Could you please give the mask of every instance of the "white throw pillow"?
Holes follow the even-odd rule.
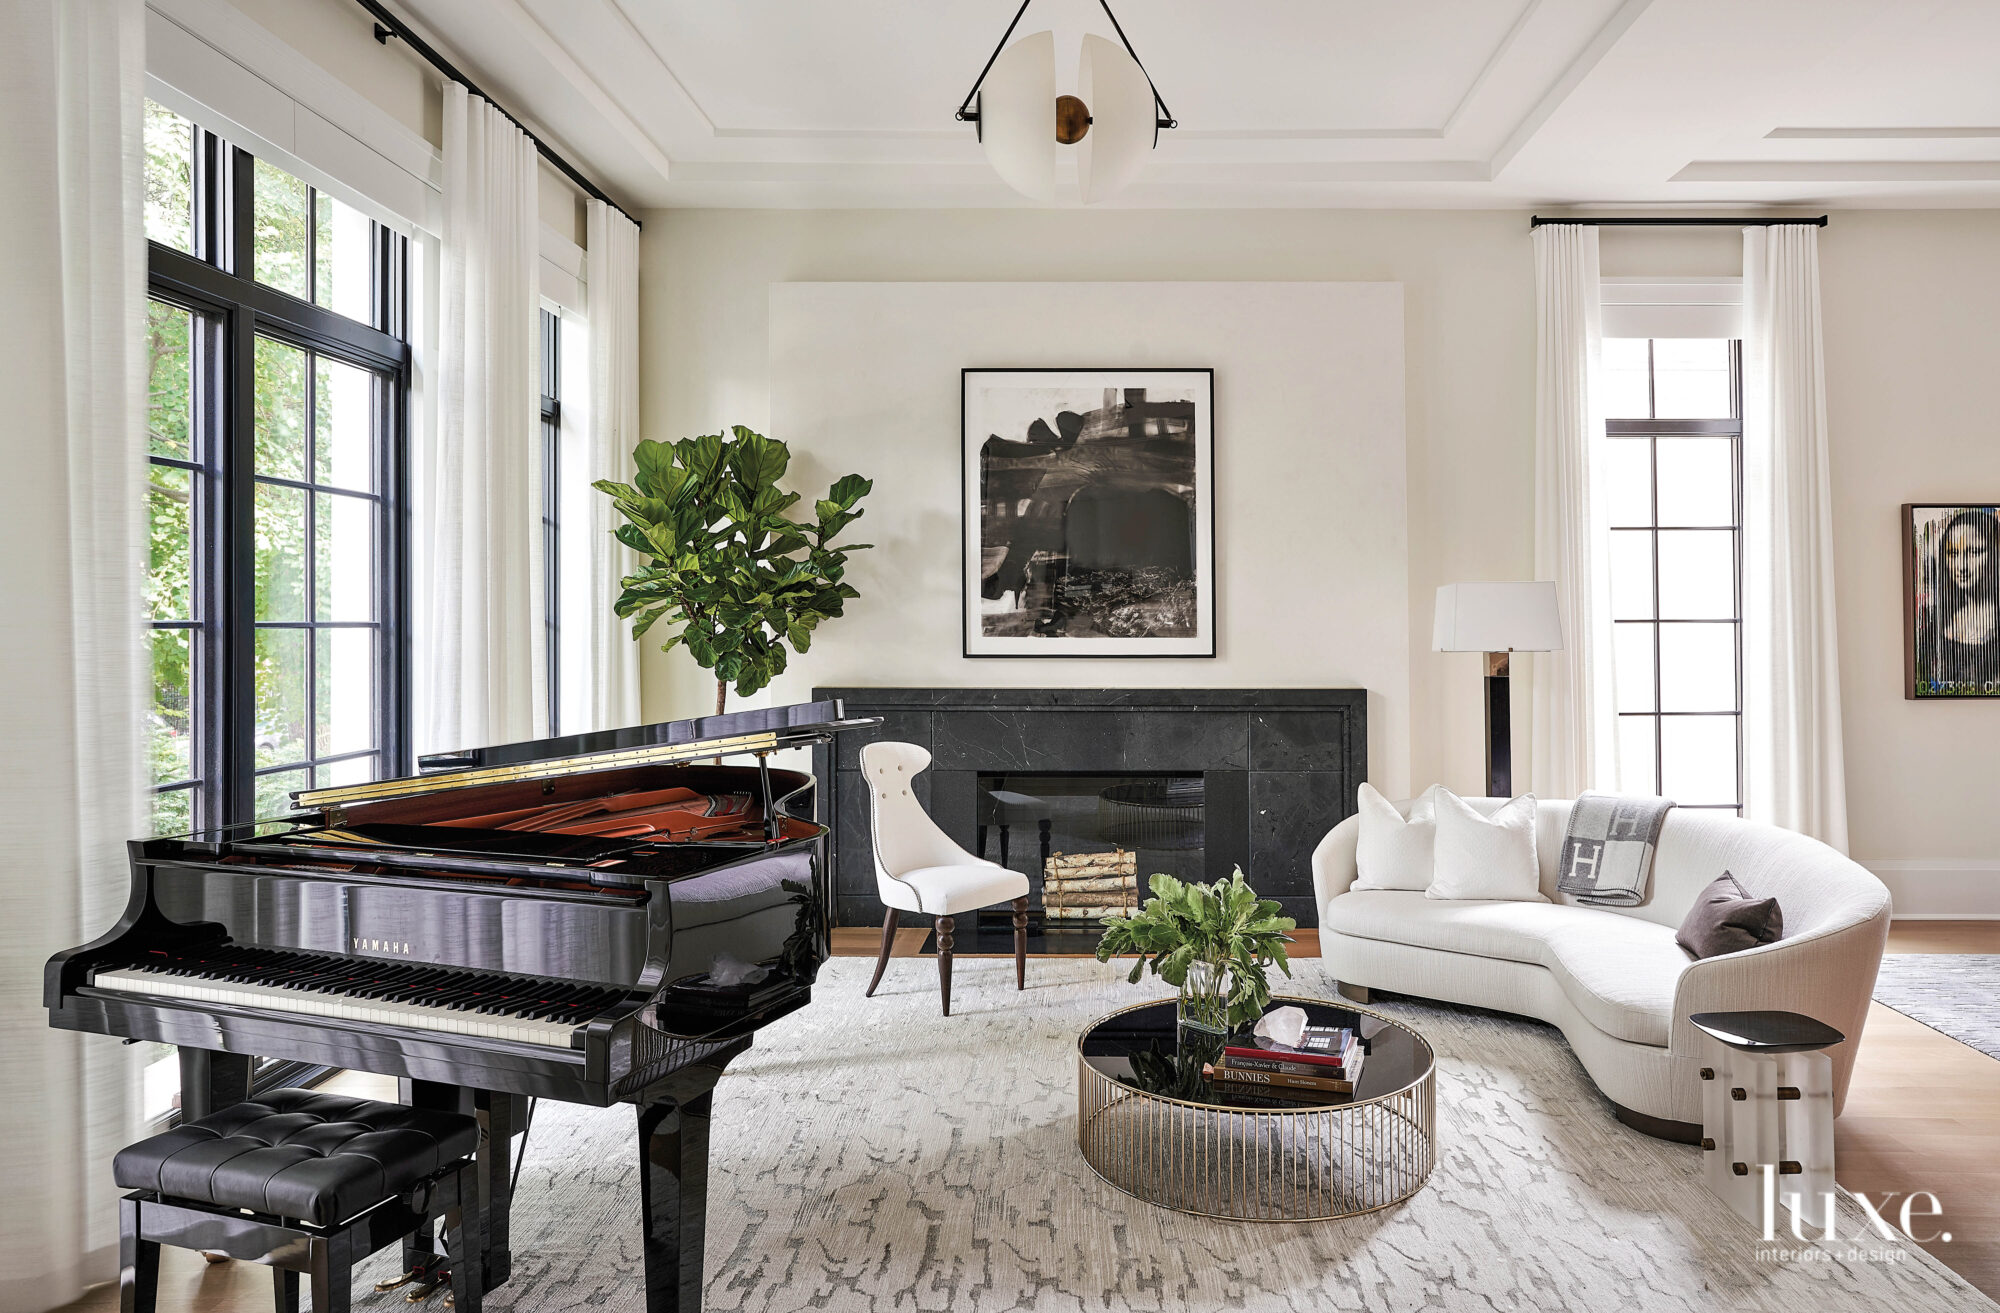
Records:
[[[1356,857],[1357,877],[1351,889],[1425,891],[1433,880],[1433,848],[1436,829],[1432,787],[1412,802],[1407,819],[1373,786],[1363,781],[1358,790],[1359,832]]]
[[[1456,795],[1439,787],[1435,801],[1436,831],[1433,880],[1426,892],[1428,898],[1448,900],[1548,901],[1539,889],[1539,867],[1536,846],[1537,801],[1531,793],[1512,799],[1487,818]]]

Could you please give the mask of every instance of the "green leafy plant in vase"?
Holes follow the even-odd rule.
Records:
[[[1290,977],[1286,948],[1296,920],[1279,914],[1280,903],[1258,897],[1237,868],[1228,880],[1207,884],[1185,882],[1164,873],[1150,876],[1151,896],[1133,917],[1103,917],[1105,932],[1095,954],[1100,962],[1127,953],[1138,955],[1128,979],[1136,984],[1148,970],[1179,989],[1178,1016],[1181,1028],[1220,1036],[1255,1021],[1268,1009],[1272,995],[1265,968],[1273,964]]]
[[[660,650],[684,646],[696,662],[717,677],[716,714],[723,713],[730,684],[741,697],[758,692],[787,667],[786,647],[804,655],[820,622],[842,615],[844,602],[860,596],[843,578],[848,554],[872,546],[864,543],[832,544],[835,537],[864,513],[856,506],[872,489],[872,481],[852,473],[835,481],[803,522],[786,514],[801,497],[778,486],[791,458],[786,444],[737,425],[729,431],[666,443],[646,439],[636,446],[634,483],[598,480],[591,486],[610,497],[627,522],[615,529],[615,537],[642,557],[642,566],[622,579],[615,614],[633,618],[635,640],[663,618],[680,626]]]

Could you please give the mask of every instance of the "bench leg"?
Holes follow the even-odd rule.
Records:
[[[120,1202],[120,1240],[121,1262],[120,1287],[121,1313],[155,1313],[159,1273],[160,1245],[140,1238],[140,1200],[124,1197]]]
[[[352,1256],[346,1234],[337,1233],[323,1241],[315,1241],[312,1247],[310,1278],[312,1313],[350,1313],[352,1273]]]
[[[299,1272],[275,1267],[273,1271],[276,1313],[300,1313],[300,1291]]]

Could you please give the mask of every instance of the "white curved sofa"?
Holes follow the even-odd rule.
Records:
[[[1542,801],[1536,817],[1540,888],[1549,903],[1432,901],[1422,891],[1354,890],[1359,817],[1340,822],[1319,844],[1312,857],[1323,967],[1351,997],[1376,989],[1530,1016],[1558,1026],[1587,1072],[1629,1125],[1665,1138],[1695,1139],[1700,1122],[1699,1048],[1690,1013],[1782,1009],[1812,1016],[1840,1030],[1848,1040],[1832,1049],[1835,1114],[1841,1110],[1892,914],[1889,892],[1875,876],[1824,844],[1795,833],[1714,812],[1678,809],[1668,813],[1658,842],[1648,902],[1632,909],[1565,905],[1556,893],[1557,870],[1571,802]],[[1701,890],[1727,869],[1753,896],[1777,898],[1785,925],[1779,942],[1695,962],[1673,942],[1676,930]],[[1484,815],[1506,800],[1467,799]]]

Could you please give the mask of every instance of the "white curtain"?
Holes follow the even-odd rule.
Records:
[[[130,884],[124,842],[144,832],[143,780],[145,385],[144,317],[146,270],[142,201],[143,11],[141,0],[54,0],[8,6],[0,25],[0,250],[0,377],[8,403],[7,477],[0,485],[0,558],[6,561],[7,624],[0,627],[0,808],[0,845],[9,869],[0,883],[0,1273],[0,1310],[45,1310],[116,1272],[117,1210],[108,1159],[137,1133],[140,1051],[110,1038],[51,1031],[41,999],[42,966],[53,952],[94,939],[114,925]]]
[[[1781,225],[1744,230],[1744,608],[1745,812],[1749,817],[1800,831],[1845,851],[1847,835],[1831,526],[1831,502],[1816,227]]]
[[[1535,578],[1556,581],[1564,639],[1563,650],[1534,655],[1529,784],[1540,797],[1572,798],[1589,787],[1615,787],[1615,732],[1610,669],[1607,543],[1592,456],[1604,433],[1598,377],[1602,339],[1598,231],[1591,225],[1547,224],[1533,230],[1537,288]]]
[[[480,746],[543,736],[548,732],[546,637],[544,620],[538,342],[538,268],[537,153],[531,139],[491,104],[449,81],[444,88],[444,215],[439,286],[438,367],[423,479],[420,570],[424,621],[416,653],[421,751]]]
[[[573,484],[585,499],[581,522],[587,541],[570,540],[585,556],[587,573],[570,622],[580,628],[579,659],[565,666],[565,683],[576,680],[575,699],[565,687],[565,703],[577,707],[580,723],[563,725],[565,732],[635,725],[639,718],[639,646],[631,638],[631,621],[613,613],[620,580],[637,566],[635,553],[611,536],[620,521],[608,498],[588,487],[591,481],[606,478],[630,482],[633,450],[640,438],[638,383],[638,226],[610,205],[593,198],[587,214],[587,304],[589,351],[588,405],[585,414],[585,468]]]

